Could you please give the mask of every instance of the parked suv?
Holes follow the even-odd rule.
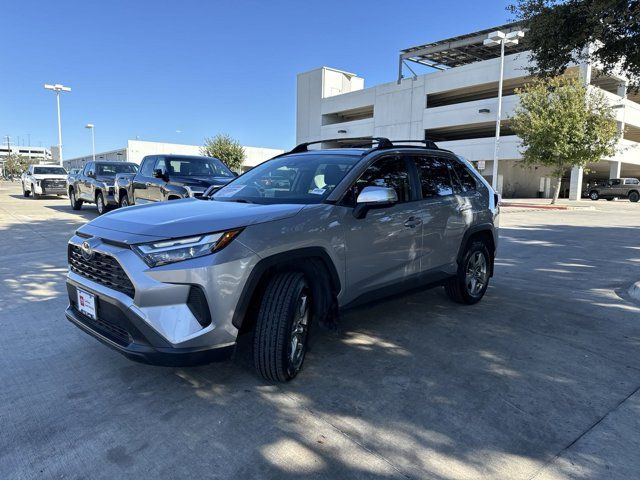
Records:
[[[143,158],[140,170],[134,175],[119,175],[116,179],[116,195],[115,200],[122,207],[131,205],[193,197],[200,197],[211,187],[221,187],[234,179],[236,175],[218,159],[210,157],[175,155],[151,155]]]
[[[110,208],[118,206],[118,202],[114,198],[116,175],[126,173],[134,175],[138,168],[138,165],[134,163],[117,161],[89,161],[84,167],[82,171],[73,177],[69,177],[68,184],[68,191],[70,203],[73,210],[78,210],[82,208],[83,203],[95,203],[100,216]]]
[[[638,202],[640,199],[640,180],[636,178],[622,178],[618,179],[611,179],[596,185],[590,186],[588,195],[591,200],[597,200],[601,198],[612,200],[615,198],[627,198],[632,202]]]
[[[332,322],[337,310],[421,285],[442,285],[454,301],[472,305],[482,299],[494,270],[499,213],[496,194],[468,162],[430,142],[425,147],[407,146],[379,138],[366,140],[374,147],[309,150],[307,142],[254,168],[214,193],[210,199],[189,199],[157,205],[144,205],[113,211],[82,226],[69,241],[67,287],[70,304],[65,316],[81,329],[134,360],[169,365],[195,364],[230,355],[239,334],[253,333],[253,360],[259,373],[269,380],[288,381],[300,371],[306,353],[310,324]]]
[[[21,175],[21,184],[24,197],[28,197],[32,194],[34,198],[38,198],[42,195],[62,195],[66,194],[66,183],[67,173],[65,169],[59,166],[37,165],[32,165]]]

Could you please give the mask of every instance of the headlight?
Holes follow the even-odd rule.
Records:
[[[220,250],[230,243],[243,229],[237,229],[224,232],[213,233],[197,236],[134,245],[133,249],[150,267],[154,267],[167,264],[200,257],[211,254]]]

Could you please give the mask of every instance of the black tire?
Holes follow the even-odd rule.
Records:
[[[70,189],[69,194],[69,199],[71,207],[74,210],[80,210],[82,206],[83,202],[82,200],[78,200],[76,197],[75,191],[72,189]]]
[[[98,213],[98,215],[103,215],[107,210],[107,209],[102,192],[98,192],[96,195],[96,205]]]
[[[128,197],[128,196],[125,192],[125,194],[121,196],[119,200],[119,204],[120,208],[124,208],[130,205]]]
[[[489,252],[485,243],[479,240],[475,240],[468,245],[459,266],[456,276],[450,279],[445,285],[445,290],[447,294],[453,301],[464,304],[474,304],[481,300],[485,293],[489,283],[491,266],[491,258]],[[482,256],[484,260],[484,270],[480,272],[481,266],[473,267],[478,255]],[[472,268],[478,274],[473,276],[476,278],[476,283],[471,282],[467,275]],[[480,288],[476,289],[479,277],[483,278],[482,284]]]
[[[32,182],[31,187],[31,192],[34,199],[39,199],[40,197],[40,195],[36,193],[34,184]]]
[[[299,272],[290,271],[276,274],[272,277],[264,293],[258,313],[254,335],[254,343],[253,348],[254,364],[261,376],[268,380],[283,382],[289,381],[297,375],[302,367],[308,344],[308,333],[311,320],[311,290],[303,274]]]
[[[640,195],[639,193],[634,191],[635,192],[630,192],[628,196],[629,201],[635,203],[639,201],[640,199]]]
[[[21,182],[22,186],[22,189],[23,197],[29,197],[31,193],[30,191],[25,190],[24,183],[25,182]]]
[[[594,201],[597,201],[600,197],[597,191],[591,191],[589,194],[589,198]]]

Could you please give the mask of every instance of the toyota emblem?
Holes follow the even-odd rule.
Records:
[[[93,249],[89,242],[85,240],[82,244],[81,249],[82,256],[86,261],[91,260],[94,254]]]

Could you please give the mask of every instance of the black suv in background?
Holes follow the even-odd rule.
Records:
[[[138,165],[134,163],[117,161],[89,161],[84,167],[82,171],[75,176],[69,176],[67,180],[69,198],[72,209],[77,210],[81,208],[83,203],[95,203],[97,207],[99,216],[106,212],[109,207],[113,207],[118,205],[114,198],[116,174],[133,174],[137,171]]]
[[[116,202],[122,207],[134,204],[140,204],[192,197],[200,197],[211,187],[222,187],[238,176],[216,158],[201,156],[169,155],[151,155],[143,158],[140,169],[135,175],[118,175],[116,179]]]

